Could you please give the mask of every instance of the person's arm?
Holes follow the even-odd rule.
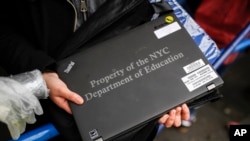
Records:
[[[1,20],[0,25],[0,65],[10,74],[15,74],[23,72],[30,71],[36,69],[42,70],[46,66],[54,62],[54,60],[45,53],[37,49],[38,47],[34,45],[30,39],[29,40],[25,33],[30,33],[30,31],[25,31],[28,29],[22,29],[22,25],[24,25],[26,21],[21,17],[27,13],[28,7],[28,2],[23,2],[23,5],[27,4],[27,7],[23,6],[22,8],[18,9],[16,8],[17,4],[13,1],[0,1],[0,16]],[[36,37],[35,31],[33,37]],[[35,28],[29,27],[33,30]]]
[[[26,123],[32,124],[36,122],[36,115],[43,115],[43,110],[38,99],[46,99],[48,95],[47,89],[43,78],[39,70],[34,70],[32,71],[23,73],[15,75],[12,75],[8,77],[0,77],[0,106],[1,112],[0,117],[0,121],[6,124],[10,132],[12,138],[15,139],[19,138],[20,134],[24,132],[26,127]]]
[[[29,71],[34,69],[38,69],[43,72],[49,66],[55,63],[55,60],[49,56],[44,52],[36,49],[33,43],[31,42],[18,32],[19,30],[13,25],[17,24],[12,22],[17,22],[13,14],[14,13],[9,13],[3,9],[0,9],[0,16],[3,22],[0,23],[0,64],[8,73],[12,75],[17,74],[21,72]],[[68,100],[78,103],[74,99],[74,97],[79,97],[76,93],[71,92],[67,89],[65,84],[59,79],[56,73],[52,73],[44,72],[43,75],[47,85],[50,90],[50,97],[52,101],[65,110],[71,114],[68,104]],[[80,96],[80,104],[83,100]],[[3,5],[1,5],[0,8],[2,8]],[[73,99],[71,98],[73,94]]]
[[[55,62],[54,61],[54,60],[43,52],[39,50],[37,50],[33,47],[31,43],[30,43],[24,38],[11,30],[9,26],[0,25],[0,63],[5,70],[9,73],[14,74],[35,69],[43,70],[47,66]]]
[[[3,64],[4,68],[8,70],[7,71],[15,74],[16,73],[28,70],[36,69],[43,70],[48,66],[55,62],[54,61],[54,60],[47,56],[42,52],[37,50],[32,49],[28,43],[23,42],[19,39],[17,37],[15,38],[6,38],[8,37],[12,37],[9,35],[5,35],[5,37],[1,35],[0,50],[1,50],[0,55],[0,64]],[[44,72],[43,75],[44,78],[47,86],[50,91],[50,95],[49,96],[52,101],[60,107],[62,108],[69,113],[71,113],[71,111],[68,104],[68,100],[74,102],[78,104],[82,104],[83,102],[82,98],[79,95],[72,92],[67,88],[63,81],[61,81],[56,73],[52,72]],[[5,43],[1,41],[5,40]],[[74,98],[77,97],[79,98]]]
[[[16,35],[12,32],[6,32],[7,27],[1,31],[5,30],[5,32],[1,32],[0,37],[0,62],[7,71],[8,72],[12,74],[34,69],[45,70],[47,65],[48,66],[54,63],[54,60],[41,51],[35,50],[32,48],[31,44],[30,44],[20,37]],[[47,86],[50,91],[50,99],[56,104],[60,107],[62,108],[69,113],[71,113],[71,111],[68,104],[68,100],[69,100],[78,104],[82,104],[83,103],[83,99],[77,94],[74,93],[69,90],[64,83],[59,78],[57,74],[53,72],[45,72],[44,71],[43,76],[46,82]],[[77,97],[79,98],[74,98]]]

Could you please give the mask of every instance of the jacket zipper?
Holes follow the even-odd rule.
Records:
[[[71,0],[67,0],[67,2],[71,5],[74,10],[75,15],[74,26],[74,33],[77,29],[77,24],[79,19],[78,18],[78,14],[82,14],[83,16],[83,20],[86,21],[87,19],[87,13],[88,9],[87,11],[87,5],[86,0],[80,0],[80,4],[79,2],[80,6],[80,12],[82,13],[77,12],[77,8],[75,6],[72,2]]]
[[[84,21],[87,21],[87,5],[85,0],[81,0],[81,12],[82,12],[84,17]]]
[[[71,1],[72,0],[67,0],[68,3],[73,7],[75,15],[74,26],[74,33],[77,29],[77,21],[78,23],[77,19],[78,21],[77,16],[77,11],[75,7]]]
[[[102,28],[104,28],[110,25],[119,19],[119,18],[128,13],[135,7],[139,5],[144,1],[142,0],[137,0],[139,1],[135,1],[129,6],[128,7],[123,13],[112,20],[111,20],[109,24],[106,25]],[[88,10],[87,9],[87,5],[86,0],[81,0],[81,12],[83,12],[84,20],[85,22],[87,19],[87,14]],[[67,0],[67,1],[73,8],[75,13],[75,17],[74,30],[75,32],[77,29],[77,21],[78,23],[77,14],[78,14],[76,9],[72,2],[70,1],[72,0]]]

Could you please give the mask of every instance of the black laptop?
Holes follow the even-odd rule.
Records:
[[[82,106],[70,103],[71,108],[82,138],[85,141],[93,141],[112,140],[129,131],[154,119],[158,118],[173,108],[181,104],[209,94],[223,84],[223,80],[221,78],[212,67],[204,55],[184,28],[179,22],[173,13],[162,16],[155,20],[142,25],[125,33],[82,50],[58,63],[58,72],[60,77],[68,86],[72,90],[84,97],[85,102]]]

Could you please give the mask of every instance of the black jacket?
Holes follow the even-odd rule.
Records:
[[[75,22],[75,14],[74,7],[66,0],[4,0],[0,2],[0,16],[1,20],[0,25],[0,65],[8,72],[13,74],[31,70],[37,68],[41,70],[44,70],[46,66],[55,63],[55,61],[64,57],[75,51],[79,47],[80,43],[82,45],[105,38],[102,35],[109,37],[122,32],[149,20],[154,12],[147,2],[147,0],[87,0],[89,18],[86,23],[84,23],[80,29],[74,32]],[[135,13],[128,16],[123,16],[132,10]],[[139,8],[134,8],[138,5],[142,6]],[[84,40],[81,42],[78,40]]]

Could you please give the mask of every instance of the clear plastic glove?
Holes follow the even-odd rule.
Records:
[[[15,75],[11,76],[11,78],[17,81],[27,88],[27,89],[31,91],[33,95],[34,95],[39,99],[46,99],[48,97],[48,93],[49,93],[47,88],[45,80],[43,78],[42,73],[38,70],[34,70],[32,71],[31,71]]]
[[[20,134],[24,132],[26,127],[26,123],[32,124],[36,122],[35,114],[39,115],[43,114],[43,110],[38,99],[39,98],[45,98],[49,95],[45,84],[42,78],[41,73],[37,70],[25,73],[10,77],[0,77],[0,113],[1,111],[0,117],[0,121],[5,123],[8,127],[12,138],[17,139],[19,138]]]

